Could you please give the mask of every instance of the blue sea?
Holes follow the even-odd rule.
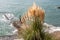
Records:
[[[30,8],[32,6],[33,2],[35,2],[37,6],[38,6],[44,9],[45,11],[45,22],[48,24],[53,25],[57,27],[58,26],[60,26],[60,9],[56,8],[60,6],[60,0],[0,0],[0,35],[8,35],[12,34],[12,31],[16,29],[15,28],[10,26],[11,25],[7,25],[9,24],[8,21],[3,21],[2,18],[3,20],[3,15],[6,13],[8,13],[10,14],[8,15],[13,14],[15,16],[13,17],[19,18],[20,15],[22,15],[27,12],[28,8]],[[11,13],[9,13],[9,12],[10,12]]]

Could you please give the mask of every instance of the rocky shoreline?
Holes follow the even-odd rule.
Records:
[[[12,40],[17,39],[17,36],[15,35],[6,35],[4,36],[0,36],[0,40]]]
[[[0,40],[23,40],[21,37],[20,39],[16,36],[18,35],[7,35],[3,36],[0,36]],[[55,40],[60,40],[60,31],[56,31],[52,33],[49,34],[51,34],[54,39],[55,37]]]
[[[17,35],[3,35],[5,36],[0,36],[0,40],[23,40],[23,38],[18,38]]]

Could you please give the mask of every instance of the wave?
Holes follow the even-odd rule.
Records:
[[[15,16],[12,14],[3,14],[1,19],[0,17],[0,21],[5,21],[3,22],[11,21],[11,19]]]
[[[12,33],[9,32],[8,34],[15,34],[16,31],[17,33],[17,29],[15,28],[14,27],[12,24],[13,20],[14,21],[19,19],[13,15],[15,14],[9,13],[5,13],[7,14],[2,14],[0,18],[0,22],[6,24],[7,26],[8,24],[10,28],[14,28],[11,32]],[[2,26],[3,26],[3,25],[2,24]]]
[[[15,14],[3,14],[1,19],[0,20],[0,21],[4,22],[3,21],[7,23],[9,26],[13,27],[12,23],[15,19],[19,19],[13,15]],[[60,31],[60,27],[58,27],[45,23],[43,24],[44,28],[43,27],[44,31],[45,32],[52,33],[56,31]],[[12,31],[13,34],[17,32],[17,29],[16,29]]]
[[[55,27],[57,26],[50,25],[46,23],[42,24],[47,28],[44,28],[44,32],[52,33],[56,31],[60,31],[60,27]]]

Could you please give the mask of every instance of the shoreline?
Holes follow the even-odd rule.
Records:
[[[18,38],[17,35],[6,35],[4,36],[0,36],[0,40],[25,40],[22,38]]]
[[[0,36],[0,40],[12,40],[17,39],[17,36],[15,35],[3,35],[5,36]]]
[[[55,38],[58,39],[60,38],[60,31],[60,27],[56,27],[51,25],[49,25],[45,23],[44,26],[48,27],[44,29],[45,31],[46,32],[47,32],[53,36],[53,37],[56,36]],[[0,40],[1,40],[24,40],[20,38],[20,39],[16,36],[18,35],[16,34],[12,35],[8,35],[0,36]],[[55,30],[52,29],[57,29]],[[58,28],[59,30],[57,30]],[[52,32],[51,33],[51,31],[52,31]]]

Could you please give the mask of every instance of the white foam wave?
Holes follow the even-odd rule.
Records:
[[[13,32],[12,30],[12,34],[17,34],[17,30],[18,31],[16,28]]]
[[[12,34],[17,34],[17,30],[18,31],[15,27],[14,30],[13,29]],[[13,25],[11,23],[9,26],[13,27]]]
[[[9,26],[13,27],[12,23],[13,19],[16,20],[14,18],[17,18],[14,16],[14,14],[4,14],[4,15],[2,15],[2,18],[0,19],[0,21],[4,21],[4,22],[7,22],[9,24]],[[49,32],[49,33],[52,33],[56,31],[60,31],[60,27],[56,27],[57,26],[50,25],[46,23],[43,24],[46,28],[44,29],[45,31],[44,32]],[[14,34],[17,30],[12,31]],[[8,17],[6,18],[6,17]],[[8,18],[8,19],[7,18]]]
[[[42,24],[46,27],[44,30],[44,32],[47,32],[52,33],[56,31],[60,31],[60,27],[55,27],[57,26],[50,25],[46,23]]]
[[[14,18],[14,15],[13,14],[3,14],[1,19],[0,19],[1,21],[4,21],[4,22],[11,21],[12,18]],[[7,18],[9,18],[7,19]],[[8,20],[9,19],[9,20]]]
[[[19,19],[13,15],[15,14],[10,14],[12,13],[8,14],[7,13],[2,15],[1,14],[0,22],[8,23],[6,24],[13,28],[12,22],[16,19]],[[14,30],[13,29],[12,34],[14,34],[18,31],[17,30],[15,27]],[[7,20],[7,18],[8,18],[8,19]]]
[[[13,22],[14,20],[18,20],[18,18],[14,16],[15,15],[11,13],[9,14],[5,13],[7,14],[3,14],[2,17],[1,19],[0,17],[0,21],[5,22],[9,24]]]

